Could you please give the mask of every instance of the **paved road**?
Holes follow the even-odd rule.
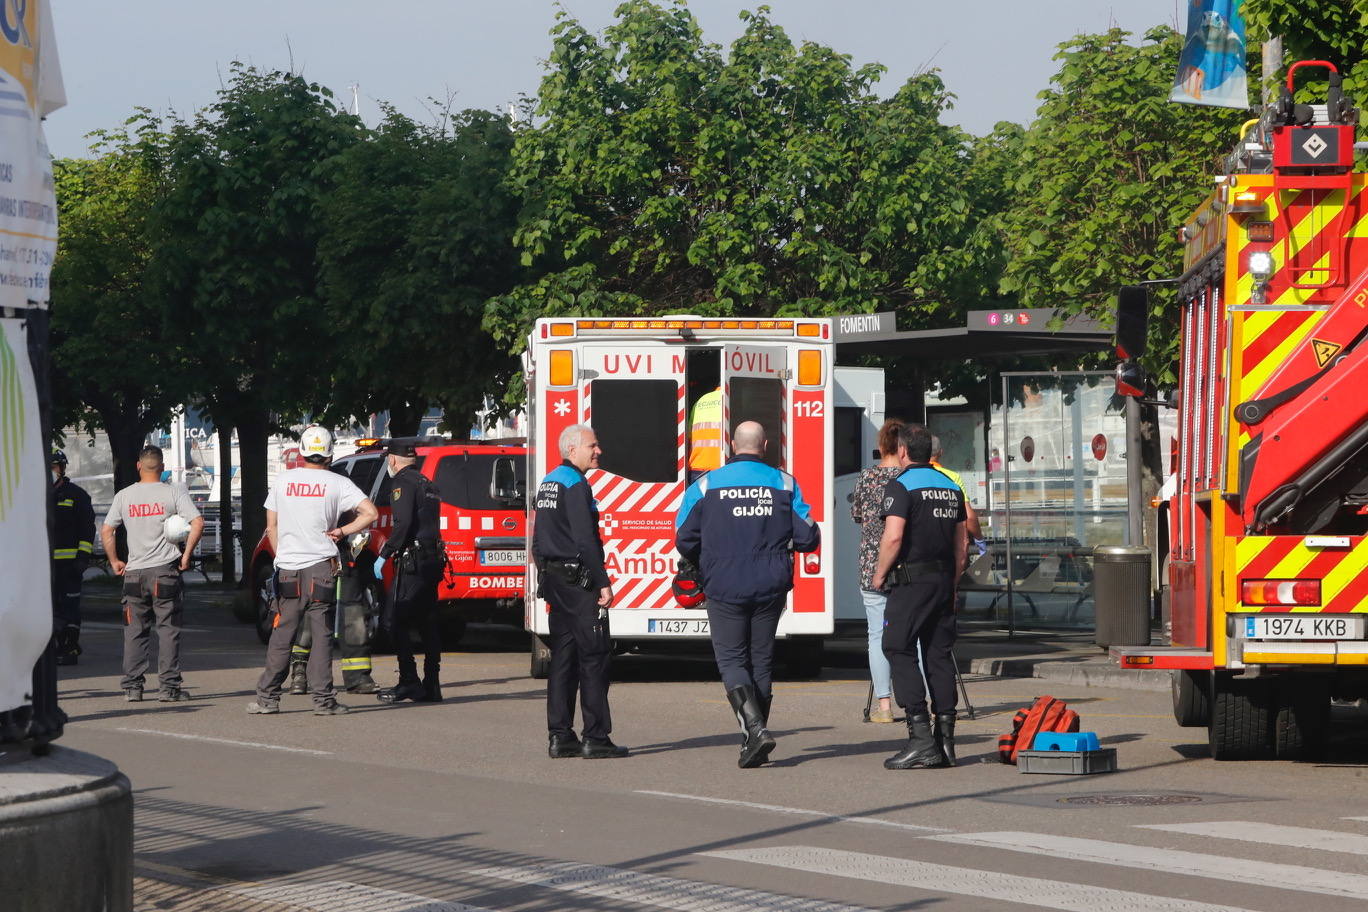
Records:
[[[695,912],[1055,909],[1082,910],[1361,910],[1368,899],[1368,792],[1364,777],[1368,741],[1359,725],[1327,764],[1216,764],[1207,758],[1203,732],[1173,725],[1166,694],[1050,684],[1120,756],[1121,772],[1101,777],[1028,776],[993,761],[995,742],[1014,710],[1044,689],[1044,681],[970,678],[979,719],[961,722],[961,767],[944,771],[887,772],[880,761],[899,746],[900,728],[860,723],[866,681],[858,668],[829,670],[822,680],[779,683],[772,725],[780,745],[770,767],[746,772],[735,768],[738,737],[710,662],[627,655],[615,664],[615,739],[634,750],[621,761],[549,760],[544,753],[543,685],[527,678],[522,634],[479,627],[444,662],[445,704],[388,707],[354,696],[349,717],[313,717],[307,697],[286,698],[283,714],[265,718],[243,713],[264,652],[251,632],[200,596],[188,620],[186,670],[194,702],[125,704],[117,690],[118,630],[108,603],[95,609],[81,666],[64,670],[61,695],[72,720],[62,744],[112,758],[136,788],[138,910],[390,912],[691,910]],[[378,677],[393,681],[393,659],[383,656]]]

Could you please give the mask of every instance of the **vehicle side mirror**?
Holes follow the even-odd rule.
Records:
[[[1117,356],[1124,360],[1136,359],[1142,357],[1146,351],[1148,314],[1149,309],[1148,290],[1144,285],[1123,286],[1119,291],[1117,308],[1115,340]]]
[[[489,494],[493,500],[510,504],[520,504],[526,501],[526,483],[518,481],[514,457],[500,456],[495,459],[492,469]]]

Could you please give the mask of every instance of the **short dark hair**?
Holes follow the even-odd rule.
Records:
[[[907,450],[907,458],[913,463],[929,463],[932,451],[932,435],[925,425],[910,423],[903,426],[899,432],[899,444]]]
[[[147,445],[142,448],[139,454],[139,461],[149,458],[154,458],[159,464],[164,462],[163,452],[160,447],[153,445]]]
[[[878,446],[881,456],[892,456],[896,455],[899,442],[899,433],[904,424],[900,419],[892,418],[885,421],[878,434]]]

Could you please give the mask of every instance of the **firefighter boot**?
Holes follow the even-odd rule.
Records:
[[[907,745],[902,751],[884,761],[884,768],[894,770],[937,768],[945,765],[945,756],[933,733],[930,716],[923,710],[916,714],[909,713],[907,719],[909,737]]]
[[[348,693],[365,694],[373,694],[379,692],[379,687],[368,672],[356,672],[354,673],[344,673],[344,688]]]
[[[727,696],[745,736],[738,761],[739,768],[745,769],[758,767],[767,761],[776,743],[765,727],[764,711],[760,700],[751,685],[743,685],[727,691]]]
[[[309,689],[307,677],[307,657],[303,659],[292,659],[290,666],[290,684],[288,692],[293,695],[304,695],[309,693]]]
[[[935,738],[937,743],[941,748],[946,761],[946,765],[952,767],[957,765],[955,750],[955,728],[957,716],[955,710],[937,713],[935,717]]]

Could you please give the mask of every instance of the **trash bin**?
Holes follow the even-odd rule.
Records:
[[[1093,549],[1094,569],[1095,641],[1100,646],[1147,646],[1151,641],[1151,554],[1148,548],[1132,546],[1101,546]]]

